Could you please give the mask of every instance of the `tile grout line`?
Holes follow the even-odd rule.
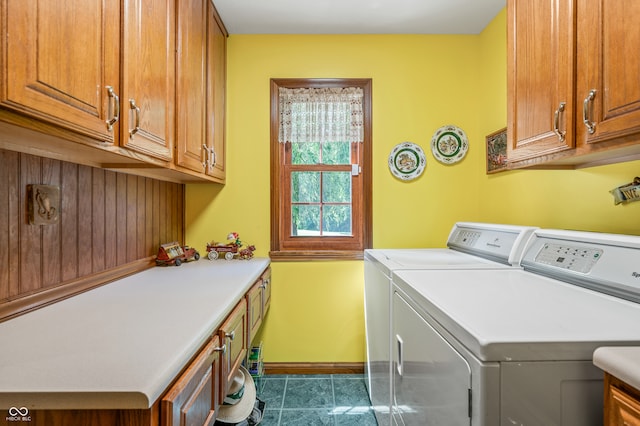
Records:
[[[280,426],[281,422],[282,415],[284,407],[285,400],[287,391],[289,377],[288,375],[285,377],[285,381],[283,393],[281,404],[278,415],[278,420],[277,425]]]
[[[333,403],[332,411],[333,415],[332,414],[333,420],[333,424],[336,425],[337,423],[337,418],[335,414],[336,410],[336,403],[335,392],[334,377],[332,374],[330,377],[331,385],[331,387]]]

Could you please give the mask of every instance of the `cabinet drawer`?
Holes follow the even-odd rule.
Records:
[[[214,336],[206,346],[201,351],[174,385],[166,394],[161,403],[161,425],[165,426],[202,425],[214,425],[216,414],[220,399],[218,394],[220,387],[220,355],[221,351],[219,336]]]
[[[219,330],[220,340],[226,348],[221,361],[221,372],[222,385],[221,399],[226,395],[233,377],[241,364],[246,354],[248,345],[247,340],[247,304],[245,299],[243,298],[229,315]]]

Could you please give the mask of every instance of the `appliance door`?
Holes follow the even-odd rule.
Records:
[[[378,424],[381,426],[390,424],[391,396],[391,337],[390,326],[391,316],[390,312],[392,285],[389,277],[371,261],[365,258],[365,289],[364,293],[365,303],[366,358],[365,368],[366,378],[365,382]]]
[[[471,422],[470,398],[471,382],[471,369],[467,362],[410,304],[402,295],[394,291],[392,308],[393,322],[393,418],[398,425],[455,426],[469,426]]]

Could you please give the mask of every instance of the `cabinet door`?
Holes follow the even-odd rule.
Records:
[[[205,125],[207,104],[206,99],[207,91],[206,44],[207,38],[208,0],[182,0],[177,3],[177,90],[177,165],[199,172],[205,172],[206,153],[202,146],[206,143]]]
[[[267,311],[269,309],[271,297],[271,270],[269,267],[261,276],[260,278],[248,292],[246,297],[247,303],[247,318],[248,338],[247,343],[248,347],[252,344],[254,339],[262,324]]]
[[[608,373],[605,373],[604,402],[604,426],[640,426],[640,391],[621,381]]]
[[[246,300],[242,299],[229,315],[219,330],[219,336],[226,348],[222,361],[221,373],[222,385],[221,383],[222,396],[228,393],[229,387],[235,374],[245,357],[247,352],[247,324],[246,320],[247,312],[247,307]]]
[[[119,89],[119,47],[120,17],[119,2],[98,0],[69,0],[62,2],[46,0],[5,0],[1,3],[2,11],[2,80],[0,88],[0,102],[3,106],[30,116],[103,141],[113,142],[118,130],[117,126],[108,126],[107,122],[117,115],[116,95]]]
[[[248,339],[247,338],[248,347],[253,341],[253,339],[257,333],[262,323],[263,317],[262,298],[263,300],[262,287],[262,280],[259,280],[248,292],[246,297],[247,301],[247,307]]]
[[[579,10],[578,52],[579,57],[577,103],[581,114],[578,118],[578,147],[587,151],[596,144],[618,138],[607,147],[615,147],[638,139],[640,132],[640,58],[637,54],[640,38],[638,27],[640,20],[640,3],[636,0],[580,0],[578,4]]]
[[[567,150],[575,146],[574,127],[574,86],[575,59],[574,55],[575,31],[575,4],[569,1],[555,0],[509,0],[507,4],[508,8],[508,103],[507,107],[508,137],[508,157],[510,165],[517,167],[519,161],[527,160]]]
[[[269,268],[263,273],[262,277],[262,306],[263,308],[262,313],[264,318],[270,306],[271,296],[271,268]]]
[[[122,70],[121,122],[122,120],[121,146],[165,160],[171,160],[174,137],[175,115],[175,0],[125,0],[123,14]]]
[[[207,0],[208,6],[208,38],[207,45],[208,55],[207,64],[208,68],[207,77],[207,115],[206,119],[207,131],[207,140],[206,145],[213,147],[206,173],[220,181],[224,181],[226,173],[225,168],[225,101],[226,79],[226,31],[222,23],[219,19],[211,2]]]
[[[214,336],[211,340],[198,355],[163,398],[161,404],[161,425],[166,426],[214,425],[217,410],[219,405],[220,397],[218,393],[220,389],[220,352],[218,336]]]

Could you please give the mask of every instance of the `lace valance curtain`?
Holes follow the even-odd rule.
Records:
[[[362,108],[363,90],[355,87],[347,88],[299,88],[293,89],[280,87],[279,92],[279,106],[280,118],[279,143],[292,142],[363,142],[363,112]]]

